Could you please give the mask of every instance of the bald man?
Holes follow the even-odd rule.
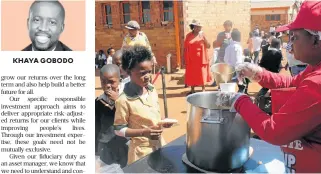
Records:
[[[101,68],[100,75],[101,86],[103,90],[103,94],[96,99],[95,108],[95,125],[96,131],[95,135],[96,143],[96,156],[100,156],[100,160],[106,164],[105,168],[107,168],[107,173],[117,173],[121,172],[121,168],[125,167],[127,163],[127,159],[128,147],[126,143],[129,141],[126,138],[117,136],[115,135],[113,126],[114,122],[115,110],[114,104],[119,95],[119,89],[120,75],[120,71],[117,65],[112,64],[108,64]],[[98,160],[98,165],[100,165]]]
[[[72,51],[71,49],[61,42],[59,40],[60,35],[64,31],[65,9],[59,1],[40,1],[36,0],[31,4],[29,11],[29,16],[27,20],[27,25],[29,32],[29,36],[32,43],[21,51]]]

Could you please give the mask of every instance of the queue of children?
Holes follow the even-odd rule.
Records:
[[[157,91],[150,82],[153,65],[153,57],[148,47],[136,45],[135,46],[121,50],[116,51],[112,58],[112,64],[108,64],[102,67],[100,71],[100,76],[101,86],[104,92],[96,100],[96,113],[95,117],[96,123],[96,154],[100,160],[97,168],[103,168],[105,172],[118,172],[128,164],[132,163],[166,144],[162,136],[163,128],[170,128],[174,123],[165,123],[159,124],[164,118],[160,113]]]

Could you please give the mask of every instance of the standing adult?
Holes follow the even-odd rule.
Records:
[[[154,65],[157,64],[156,58],[152,51],[150,43],[146,34],[140,31],[140,26],[137,21],[131,20],[133,21],[129,21],[125,27],[126,28],[128,29],[128,34],[124,37],[122,47],[123,48],[121,49],[126,48],[136,45],[141,45],[147,47],[148,49],[152,54],[152,58]]]
[[[284,39],[282,39],[283,33],[281,32],[276,32],[276,38],[278,38],[280,40],[281,44],[282,46],[283,44],[282,40]],[[278,28],[279,26],[280,28],[282,24],[280,22],[277,27]]]
[[[184,43],[184,55],[186,64],[185,81],[185,85],[191,86],[191,91],[187,94],[195,93],[195,86],[202,86],[202,91],[205,91],[205,84],[211,81],[210,73],[209,68],[209,58],[208,54],[207,49],[210,48],[210,44],[206,38],[202,30],[202,26],[198,20],[193,20],[189,26],[192,31],[186,35]]]
[[[259,27],[260,26],[256,25],[253,31],[254,32],[260,33]]]
[[[253,35],[252,39],[251,37],[253,47],[254,63],[257,64],[259,60],[259,55],[261,48],[262,38],[260,37],[258,32],[254,32]]]
[[[217,61],[218,62],[224,62],[225,50],[228,45],[232,42],[231,35],[233,25],[231,21],[229,20],[228,20],[223,23],[224,31],[219,33],[217,36],[217,38],[213,43],[213,47],[214,49],[218,47],[220,47],[218,54]]]
[[[261,29],[260,36],[262,39],[265,35],[265,32],[262,30]]]
[[[253,103],[249,96],[243,94],[229,93],[220,93],[218,99],[217,104],[226,107],[231,106],[231,111],[237,111],[260,138],[272,144],[281,146],[285,158],[284,162],[287,173],[320,173],[321,171],[321,111],[321,92],[320,88],[321,84],[321,22],[321,1],[304,1],[294,22],[278,28],[279,32],[287,30],[293,30],[293,36],[291,37],[293,51],[295,58],[305,63],[309,64],[305,71],[294,77],[282,75],[265,70],[254,64],[241,64],[237,69],[241,77],[249,77],[258,81],[261,86],[273,89],[294,87],[292,95],[288,97],[286,102],[274,113],[270,116],[264,112]]]
[[[107,59],[107,58],[103,50],[99,50],[98,54],[99,68],[102,68],[104,66]]]
[[[274,25],[271,23],[269,31],[270,35],[273,31],[274,33],[276,29]]]
[[[247,41],[248,47],[249,52],[250,50],[250,56],[252,59],[253,53],[253,39],[252,41],[253,36],[253,32],[250,32],[249,35],[249,37]]]

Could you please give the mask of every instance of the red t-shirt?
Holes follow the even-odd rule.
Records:
[[[238,99],[234,105],[237,112],[240,113],[257,135],[262,139],[274,145],[280,145],[285,157],[284,160],[286,171],[288,173],[320,173],[321,171],[321,64],[314,66],[308,66],[305,71],[294,77],[285,76],[264,70],[262,74],[261,72],[262,80],[258,83],[262,86],[270,89],[296,87],[296,90],[293,94],[279,110],[277,113],[273,113],[271,117],[254,105],[248,96],[243,96]]]

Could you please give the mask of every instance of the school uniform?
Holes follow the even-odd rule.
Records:
[[[143,129],[147,127],[156,126],[162,118],[160,114],[160,109],[158,99],[158,95],[156,90],[151,84],[146,88],[148,92],[144,95],[139,95],[134,83],[130,82],[125,85],[123,93],[119,97],[116,101],[116,108],[115,119],[114,124],[115,130],[120,130],[126,127],[133,129]],[[140,159],[154,151],[159,148],[166,144],[162,136],[159,140],[151,140],[145,137],[131,137],[130,140],[128,154],[128,165]]]
[[[108,165],[112,166],[113,171],[120,170],[118,169],[126,166],[127,162],[128,145],[127,144],[128,140],[126,138],[115,135],[114,130],[113,123],[114,125],[115,111],[116,109],[113,101],[108,98],[105,94],[103,94],[96,99],[95,104],[95,118],[96,136],[95,134],[96,155],[100,155],[100,160],[104,162],[108,167]]]

